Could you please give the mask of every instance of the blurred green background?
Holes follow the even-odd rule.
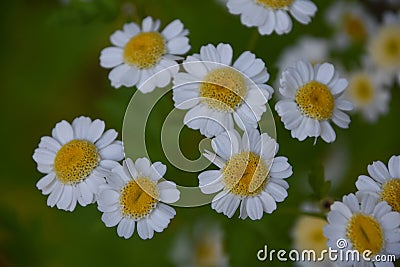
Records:
[[[225,241],[224,245],[231,266],[255,266],[268,264],[257,261],[256,254],[265,244],[276,249],[292,247],[290,231],[298,215],[298,207],[304,201],[311,199],[312,190],[307,181],[308,174],[315,162],[338,151],[339,159],[343,152],[346,156],[330,169],[344,169],[338,180],[333,180],[333,187],[328,193],[333,199],[340,199],[342,195],[355,191],[354,183],[360,174],[366,174],[367,165],[376,160],[387,162],[391,155],[400,154],[399,128],[400,94],[398,86],[393,87],[389,114],[382,116],[376,124],[368,124],[357,115],[352,117],[349,130],[336,129],[337,139],[334,144],[325,144],[320,139],[315,147],[312,139],[301,142],[293,139],[277,117],[277,136],[280,147],[279,155],[287,156],[294,169],[294,174],[289,180],[289,196],[272,215],[265,214],[261,221],[230,219],[212,210],[209,205],[197,208],[176,208],[178,214],[166,230],[151,240],[143,241],[136,234],[128,241],[117,236],[115,228],[106,228],[100,219],[101,215],[94,204],[84,208],[79,207],[72,213],[46,207],[46,198],[34,185],[43,175],[37,171],[32,155],[39,142],[41,136],[50,135],[55,124],[63,119],[71,122],[76,117],[82,115],[103,119],[107,128],[114,128],[121,132],[125,108],[136,89],[123,87],[119,90],[112,89],[107,78],[108,71],[99,67],[99,56],[101,49],[109,45],[109,35],[128,21],[138,22],[147,15],[161,19],[162,27],[177,17],[181,19],[190,32],[189,36],[192,49],[188,54],[197,53],[203,44],[224,42],[233,45],[235,57],[249,48],[265,61],[271,74],[270,85],[275,80],[277,71],[275,63],[279,54],[284,47],[291,45],[304,34],[320,37],[328,37],[332,34],[323,21],[324,9],[334,1],[316,1],[319,9],[311,24],[307,26],[294,22],[293,31],[288,35],[261,36],[255,41],[256,29],[243,27],[238,16],[230,15],[223,5],[214,0],[160,0],[114,1],[110,0],[86,1],[72,0],[68,5],[54,0],[16,0],[0,2],[0,32],[2,39],[0,47],[1,116],[2,120],[1,145],[3,153],[1,157],[0,226],[0,266],[174,266],[169,256],[175,239],[182,229],[191,229],[198,221],[206,219],[218,222],[224,231]],[[193,146],[194,140],[200,141],[201,137],[197,132],[185,130],[181,139],[183,150],[191,157],[199,156],[197,146]],[[158,145],[150,145],[148,149],[153,161],[163,159]],[[168,164],[168,177],[177,177],[177,182],[181,182],[183,173]],[[357,48],[341,58],[345,65],[357,60]],[[162,124],[163,116],[154,116],[149,126],[155,129]],[[186,175],[184,180],[193,185],[197,184],[196,173]],[[172,101],[167,99],[161,103],[160,109],[167,111],[172,108]],[[287,266],[291,263],[273,262],[272,266]]]

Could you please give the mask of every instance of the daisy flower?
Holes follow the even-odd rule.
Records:
[[[176,266],[185,267],[225,267],[229,266],[228,257],[224,248],[224,238],[222,230],[218,225],[208,222],[201,222],[196,224],[192,232],[182,232],[175,241],[171,255],[172,260],[175,262]]]
[[[249,127],[256,128],[262,114],[266,111],[266,104],[273,92],[273,88],[266,84],[269,78],[269,74],[263,61],[248,51],[242,53],[232,65],[233,48],[228,44],[218,44],[217,47],[209,43],[209,45],[201,47],[200,54],[189,55],[182,65],[186,72],[181,72],[175,75],[173,81],[173,98],[176,108],[185,110],[189,109],[184,118],[184,123],[190,128],[198,130],[208,138],[219,134],[234,127],[234,121],[242,130]]]
[[[175,20],[168,24],[162,32],[159,32],[160,20],[154,20],[150,17],[146,17],[142,22],[142,27],[134,23],[129,23],[125,24],[122,31],[118,30],[111,35],[110,40],[114,46],[105,48],[101,52],[100,61],[100,65],[105,68],[113,68],[109,74],[109,78],[113,87],[118,88],[122,86],[131,87],[136,85],[138,89],[144,93],[151,92],[157,87],[164,87],[169,84],[172,76],[178,72],[179,67],[176,60],[182,59],[179,55],[183,55],[190,50],[189,40],[186,36],[190,33],[185,28],[180,20]]]
[[[372,36],[369,42],[368,51],[370,56],[375,64],[380,68],[381,68],[391,75],[395,76],[400,82],[400,10],[397,14],[388,12],[384,14],[384,20],[383,25],[380,26],[375,35]]]
[[[354,104],[354,111],[360,112],[365,119],[370,122],[376,122],[379,116],[388,112],[389,105],[389,101],[391,97],[390,92],[388,89],[390,78],[387,73],[379,69],[365,58],[364,62],[364,66],[362,70],[352,72],[348,77],[349,83],[348,89],[345,94],[346,98]]]
[[[51,207],[57,206],[61,210],[74,211],[77,201],[81,206],[85,206],[95,201],[97,192],[99,186],[105,183],[105,177],[110,171],[124,157],[122,143],[115,140],[118,134],[115,130],[111,129],[104,132],[105,124],[103,121],[97,119],[93,121],[90,118],[81,116],[73,120],[72,124],[65,121],[58,122],[52,131],[52,136],[46,136],[42,137],[38,148],[34,150],[33,159],[36,161],[38,170],[46,175],[37,182],[36,186],[45,195],[49,195],[47,201],[47,205]]]
[[[264,212],[271,213],[277,208],[276,202],[282,202],[287,196],[288,183],[284,180],[292,175],[292,167],[288,162],[286,157],[275,157],[278,149],[278,144],[266,133],[261,134],[256,130],[250,130],[244,133],[242,139],[236,130],[230,130],[212,139],[212,147],[216,154],[206,151],[204,156],[221,169],[217,170],[210,170],[202,172],[198,177],[201,191],[205,194],[213,194],[219,192],[213,199],[211,207],[219,213],[222,213],[231,219],[240,204],[240,218],[245,219],[248,217],[253,220],[257,220],[262,218]]]
[[[296,222],[292,231],[294,249],[300,252],[306,250],[310,250],[314,251],[316,255],[322,255],[322,250],[328,250],[326,237],[324,236],[323,229],[327,224],[326,220],[321,218],[303,215],[298,218]],[[324,260],[316,262],[310,261],[300,261],[296,262],[296,265],[301,266],[332,267],[337,265],[330,261],[326,257]]]
[[[346,48],[352,44],[363,44],[376,29],[377,23],[373,17],[366,11],[361,3],[355,2],[335,1],[328,9],[325,17],[329,25],[333,27],[336,33],[333,38],[334,45],[331,47],[343,49]]]
[[[348,128],[350,121],[349,117],[343,110],[347,111],[352,110],[352,104],[348,101],[341,98],[341,96],[348,84],[347,80],[343,78],[339,78],[333,65],[329,63],[324,63],[313,66],[308,62],[301,60],[296,62],[293,66],[287,68],[281,75],[279,92],[283,95],[283,99],[277,102],[275,108],[284,124],[286,129],[291,130],[292,137],[302,141],[307,137],[317,137],[321,136],[324,141],[329,143],[335,141],[336,137],[335,132],[329,122],[331,120],[337,125],[342,128]]]
[[[389,161],[387,168],[384,163],[380,161],[373,162],[372,164],[368,165],[368,170],[369,176],[363,175],[359,176],[357,181],[356,186],[360,193],[365,193],[372,194],[387,202],[391,206],[394,211],[400,212],[400,156],[392,156]]]
[[[375,196],[369,194],[361,195],[350,194],[343,197],[343,202],[336,201],[331,207],[331,211],[328,214],[328,225],[324,227],[324,233],[328,240],[327,245],[333,249],[339,249],[343,251],[343,255],[349,255],[348,250],[358,250],[360,257],[360,261],[353,261],[357,259],[350,257],[337,262],[346,266],[394,266],[392,262],[378,263],[378,261],[375,265],[373,261],[366,261],[362,255],[367,249],[372,253],[368,257],[372,259],[378,255],[394,255],[398,258],[400,254],[400,213],[393,212],[388,204]]]
[[[303,24],[308,24],[317,11],[317,7],[311,0],[228,0],[227,5],[229,12],[235,15],[240,15],[242,24],[248,27],[256,26],[261,35],[268,35],[275,31],[278,35],[289,33],[292,28],[292,22],[288,12],[299,22]]]
[[[113,227],[117,225],[117,232],[118,236],[128,239],[132,236],[136,227],[139,236],[143,239],[151,239],[155,232],[162,232],[167,226],[176,213],[174,209],[163,203],[175,203],[180,197],[180,193],[175,183],[168,181],[160,181],[166,171],[166,166],[159,162],[153,164],[146,158],[139,158],[134,162],[129,158],[123,161],[123,166],[119,165],[112,169],[111,173],[107,178],[107,184],[100,187],[98,198],[98,209],[103,213],[101,218],[107,227]]]

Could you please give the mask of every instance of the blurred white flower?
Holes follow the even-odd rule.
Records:
[[[379,116],[387,113],[389,108],[389,103],[391,96],[389,88],[391,79],[390,80],[390,75],[378,68],[369,60],[366,57],[363,62],[363,68],[360,70],[353,71],[348,75],[349,85],[347,91],[346,89],[345,97],[354,104],[354,111],[361,113],[365,120],[372,122],[376,122]]]
[[[175,241],[173,248],[171,252],[171,257],[176,266],[181,267],[228,267],[228,257],[224,248],[224,239],[222,230],[218,225],[209,222],[201,221],[195,225],[194,230],[189,232],[183,231],[180,233]]]
[[[332,48],[336,48],[343,49],[352,44],[362,44],[367,41],[369,37],[374,31],[377,25],[377,23],[373,17],[366,11],[361,3],[357,2],[335,1],[328,9],[325,17],[329,25],[334,28],[335,34],[332,38],[333,42],[331,45]]]
[[[369,55],[375,64],[380,68],[400,81],[400,10],[397,14],[389,12],[384,14],[384,20],[382,25],[378,28],[377,32],[373,35],[369,41],[368,49]]]

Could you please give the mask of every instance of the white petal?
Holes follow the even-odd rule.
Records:
[[[64,120],[60,122],[56,124],[56,125],[53,132],[53,137],[54,137],[62,144],[64,144],[72,140],[74,137],[72,126],[67,122]]]
[[[328,84],[334,76],[335,72],[334,66],[332,64],[328,63],[322,63],[324,64],[320,65],[317,71],[316,78],[316,80],[324,84]]]
[[[256,197],[251,197],[249,198],[248,198],[246,207],[248,216],[253,220],[258,220],[262,218],[263,214],[263,207],[261,201]]]
[[[135,223],[132,219],[128,218],[122,218],[122,219],[119,223],[117,229],[118,236],[123,237],[126,239],[130,238],[133,235],[135,227]]]
[[[121,211],[119,210],[118,210],[111,212],[107,212],[103,213],[102,217],[101,218],[103,222],[104,222],[107,227],[113,227],[117,225],[121,220],[122,219],[121,215]]]
[[[389,161],[388,166],[391,177],[395,178],[400,179],[400,156],[392,156]]]
[[[104,68],[113,68],[123,63],[124,62],[123,53],[123,49],[116,47],[106,47],[108,48],[104,48],[101,52],[100,59],[100,66]]]
[[[180,196],[180,191],[176,188],[176,184],[172,182],[168,181],[163,181],[158,184],[158,187],[160,195],[160,201],[167,203],[173,203],[179,200]]]
[[[100,150],[99,153],[102,159],[106,159],[118,161],[122,159],[124,156],[123,149],[121,143],[117,142],[116,142],[113,144],[109,145],[106,147]]]

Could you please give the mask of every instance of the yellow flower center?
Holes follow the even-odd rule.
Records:
[[[227,161],[225,166],[223,169],[223,181],[225,184],[226,188],[230,190],[230,192],[239,196],[254,196],[259,194],[263,189],[266,182],[268,178],[268,174],[269,170],[265,161],[253,152],[241,152],[233,156]]]
[[[295,101],[303,114],[311,118],[318,120],[325,120],[331,118],[334,108],[334,98],[329,89],[326,85],[316,81],[311,81],[302,86],[297,92],[295,97]]]
[[[160,59],[166,52],[166,48],[164,39],[160,33],[156,32],[143,32],[131,38],[124,48],[124,53],[123,55],[125,63],[136,66],[138,68],[143,69],[147,69],[152,67],[156,65]]]
[[[205,102],[209,108],[219,111],[232,112],[241,104],[245,96],[247,91],[247,87],[243,75],[233,68],[223,67],[214,70],[207,74],[200,86],[200,96],[202,97],[201,101]]]
[[[378,65],[384,68],[400,68],[400,26],[386,26],[381,29],[372,41],[371,46],[371,56]]]
[[[275,9],[280,9],[287,8],[295,1],[293,0],[254,0],[258,3],[268,8]]]
[[[314,250],[318,255],[323,251],[321,250],[327,249],[327,238],[324,236],[323,231],[324,226],[327,225],[327,221],[324,219],[315,217],[307,216],[302,216],[298,221],[295,228],[294,235],[296,248],[300,250]]]
[[[383,232],[379,223],[374,217],[368,215],[360,214],[355,214],[349,221],[347,228],[347,236],[352,243],[355,249],[362,253],[367,250],[371,251],[373,255],[375,255],[380,252],[383,246],[384,239]]]
[[[212,238],[208,237],[204,237],[195,247],[195,262],[198,264],[195,266],[208,267],[217,266],[218,264],[219,257],[217,248],[215,247],[219,245],[220,244],[215,244],[215,242]]]
[[[122,213],[131,217],[138,220],[148,215],[156,206],[158,202],[159,194],[157,184],[146,177],[140,177],[135,179],[128,182],[122,190],[120,198],[120,204],[122,208]]]
[[[369,76],[365,75],[367,74],[359,73],[361,74],[356,74],[350,79],[349,84],[349,91],[348,91],[352,100],[362,106],[370,104],[373,101],[374,97],[374,90],[372,82]]]
[[[344,27],[345,31],[350,38],[354,41],[356,42],[360,42],[365,40],[367,36],[367,31],[365,25],[365,24],[361,18],[354,16],[351,14],[347,14],[344,18]]]
[[[57,153],[54,162],[54,169],[57,177],[59,181],[65,184],[75,184],[80,182],[86,178],[97,166],[100,159],[96,146],[92,143],[88,141],[84,140],[72,140],[61,147]]]
[[[387,202],[392,208],[392,210],[397,211],[395,212],[400,212],[400,178],[395,178],[388,181],[383,184],[381,194],[380,192],[381,198],[381,199]]]

